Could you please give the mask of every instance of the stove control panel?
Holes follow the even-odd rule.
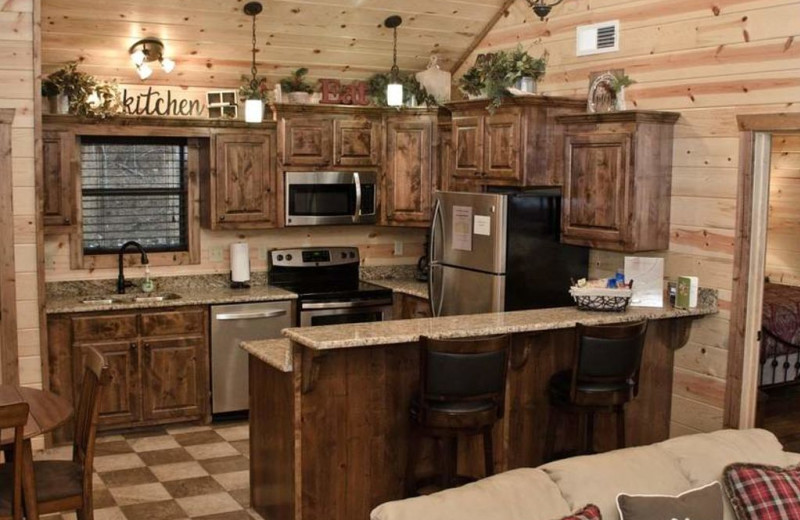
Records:
[[[358,264],[360,260],[358,248],[352,247],[334,247],[330,248],[303,248],[272,250],[269,254],[269,261],[271,266],[280,267],[309,267],[328,266],[352,264]]]

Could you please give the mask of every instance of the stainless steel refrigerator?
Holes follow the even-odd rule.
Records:
[[[571,280],[588,276],[588,248],[560,244],[561,190],[547,188],[508,194],[435,192],[435,208],[431,231],[429,288],[434,316],[447,316],[566,306],[574,305],[568,291]]]

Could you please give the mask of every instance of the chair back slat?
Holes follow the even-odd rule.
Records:
[[[480,338],[458,339],[432,339],[425,337],[421,338],[421,398],[430,401],[467,401],[491,399],[502,405],[508,361],[509,339],[508,335]]]
[[[603,383],[624,385],[629,384],[635,394],[638,386],[639,372],[647,327],[647,320],[632,323],[594,326],[577,325],[572,387],[572,395],[575,396],[577,383]]]
[[[73,461],[81,465],[84,472],[84,478],[91,482],[92,474],[94,449],[103,387],[109,384],[111,378],[109,369],[103,356],[96,349],[89,347],[84,347],[84,362],[85,368],[83,376],[78,406],[76,410],[73,452]]]
[[[23,454],[24,428],[27,422],[29,413],[29,406],[26,402],[21,402],[3,406],[0,406],[0,435],[4,429],[14,429],[14,440],[12,450],[13,456],[12,469],[13,473],[12,488],[11,518],[15,520],[22,520],[23,515],[22,500],[22,468]]]

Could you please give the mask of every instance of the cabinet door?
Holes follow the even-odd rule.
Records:
[[[73,151],[74,140],[68,132],[43,132],[42,136],[43,186],[43,222],[46,227],[63,226],[71,226],[74,222],[71,156]]]
[[[491,180],[508,181],[512,184],[521,184],[522,180],[520,163],[521,139],[521,116],[519,112],[502,113],[498,112],[484,120],[484,167],[481,176]]]
[[[155,420],[181,418],[198,418],[203,416],[208,406],[208,367],[206,342],[204,337],[186,337],[170,339],[142,339],[143,359],[143,372],[142,376],[143,394],[143,416],[145,420]]]
[[[370,120],[334,120],[333,124],[334,132],[334,164],[338,166],[374,166],[379,164],[380,148],[380,135],[381,125],[380,121]]]
[[[226,134],[216,134],[216,144],[215,213],[212,217],[217,225],[227,224],[231,227],[256,227],[263,228],[275,226],[276,217],[276,169],[274,149],[274,133],[256,133]]]
[[[140,383],[139,344],[136,340],[121,342],[84,344],[73,347],[73,362],[74,402],[76,406],[79,401],[87,348],[92,347],[103,355],[109,368],[111,383],[103,389],[100,401],[99,426],[108,427],[114,426],[119,427],[132,425],[141,419]]]
[[[601,135],[567,135],[565,141],[565,188],[563,210],[563,241],[583,245],[624,243],[628,210],[627,193],[631,139],[630,134],[605,134]]]
[[[422,120],[404,121],[389,121],[387,128],[387,163],[384,188],[386,219],[389,223],[429,223],[431,216],[432,167],[432,121],[426,118]]]
[[[452,136],[453,154],[452,177],[473,178],[482,174],[483,164],[483,117],[476,116],[472,117],[454,117]]]
[[[333,129],[331,120],[323,120],[303,118],[299,119],[282,119],[282,142],[281,147],[282,161],[284,165],[301,165],[324,166],[331,163]]]

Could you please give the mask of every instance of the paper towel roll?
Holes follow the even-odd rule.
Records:
[[[250,279],[250,272],[249,249],[248,244],[243,242],[238,243],[231,243],[230,248],[231,276],[231,282],[248,282]]]

